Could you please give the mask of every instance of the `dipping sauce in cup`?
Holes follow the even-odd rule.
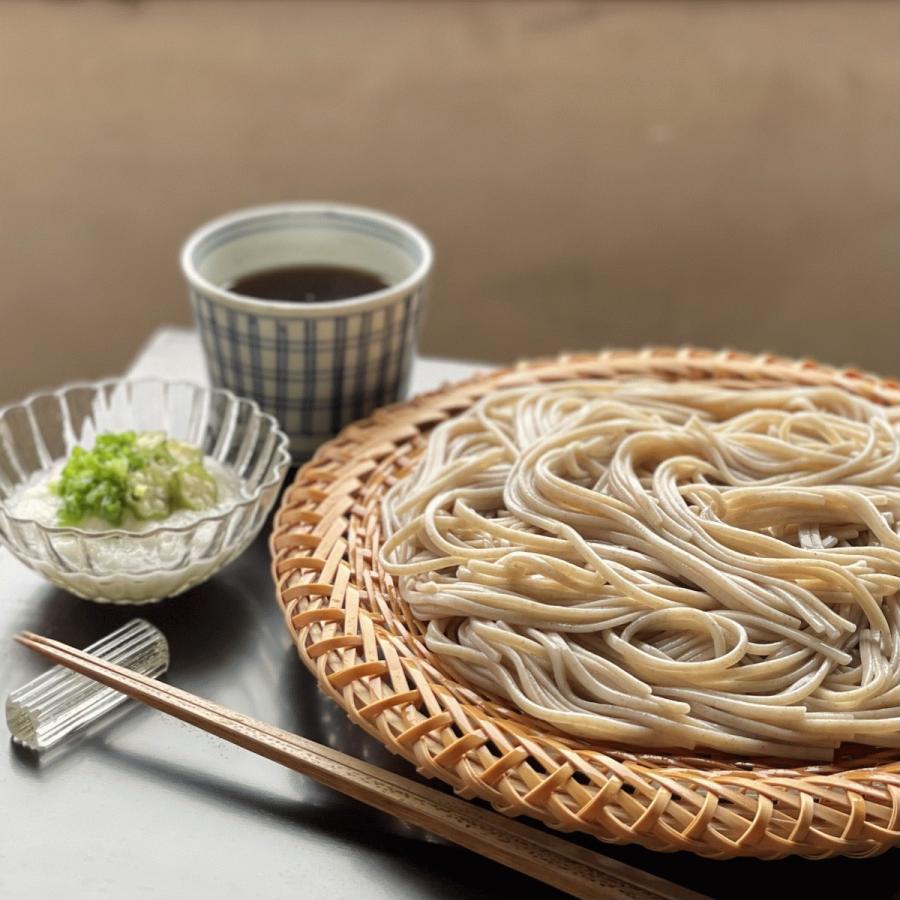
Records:
[[[407,385],[433,259],[431,244],[419,230],[400,219],[375,210],[339,204],[315,203],[285,203],[247,209],[213,220],[190,235],[182,250],[181,260],[211,382],[253,400],[278,419],[288,437],[295,462],[308,458],[319,444],[336,434],[344,425],[404,396]]]

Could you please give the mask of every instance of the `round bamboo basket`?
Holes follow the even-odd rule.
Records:
[[[523,363],[376,411],[319,448],[285,493],[272,536],[273,572],[286,623],[301,657],[322,688],[359,725],[430,778],[439,778],[465,797],[481,797],[505,814],[531,816],[558,830],[587,832],[606,842],[636,843],[658,851],[687,850],[707,857],[874,856],[900,841],[900,753],[845,745],[833,763],[804,766],[772,759],[740,759],[709,753],[643,753],[566,736],[455,679],[444,671],[422,643],[423,625],[414,620],[377,558],[381,542],[380,499],[387,488],[409,470],[435,425],[470,406],[474,400],[497,387],[580,378],[732,379],[736,384],[836,385],[881,404],[900,404],[900,384],[853,370],[835,370],[812,361],[689,349],[651,349],[640,351],[613,351]]]

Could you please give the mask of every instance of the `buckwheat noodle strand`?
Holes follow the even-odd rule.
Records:
[[[572,381],[497,391],[432,431],[424,455],[384,498],[382,563],[417,618],[427,622],[426,645],[466,682],[506,698],[525,712],[572,735],[645,747],[705,748],[736,754],[828,759],[842,742],[900,747],[900,458],[899,413],[835,388],[747,388],[724,382],[689,383]]]

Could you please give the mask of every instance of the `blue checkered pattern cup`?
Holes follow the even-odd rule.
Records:
[[[336,434],[344,425],[404,396],[407,385],[432,264],[431,244],[419,230],[404,221],[378,211],[347,205],[319,203],[285,203],[242,210],[212,221],[193,233],[182,248],[181,260],[211,382],[253,400],[277,418],[290,439],[295,461],[307,458],[321,442]],[[365,270],[379,276],[388,288],[364,295],[336,301],[308,303],[265,300],[240,295],[223,287],[250,273],[293,265],[333,265]]]

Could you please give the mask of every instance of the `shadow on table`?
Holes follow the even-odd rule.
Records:
[[[73,646],[84,647],[136,617],[147,619],[162,631],[169,642],[173,671],[179,675],[188,674],[199,668],[221,665],[243,652],[253,618],[245,596],[229,582],[230,567],[207,582],[181,595],[151,604],[104,604],[87,601],[55,588],[48,589],[46,595],[30,609],[28,627],[37,633],[64,641]]]
[[[321,788],[329,795],[324,802],[299,801],[165,760],[158,754],[140,753],[113,746],[99,739],[90,749],[100,757],[107,756],[116,769],[130,769],[145,783],[177,784],[179,789],[208,799],[217,806],[223,803],[254,816],[262,815],[296,831],[299,839],[314,833],[401,861],[408,870],[404,877],[409,879],[409,896],[417,896],[417,882],[427,889],[427,896],[466,897],[496,897],[494,887],[502,877],[503,891],[519,897],[561,897],[565,895],[536,883],[531,879],[441,840],[433,845],[410,839],[410,834],[383,827],[385,822],[401,823],[389,816],[383,816],[347,798],[345,804],[334,800],[346,800],[329,789]],[[436,893],[433,879],[435,870],[440,871],[447,882]],[[464,871],[465,877],[456,882],[447,872]],[[473,892],[472,883],[485,885],[483,891]]]

